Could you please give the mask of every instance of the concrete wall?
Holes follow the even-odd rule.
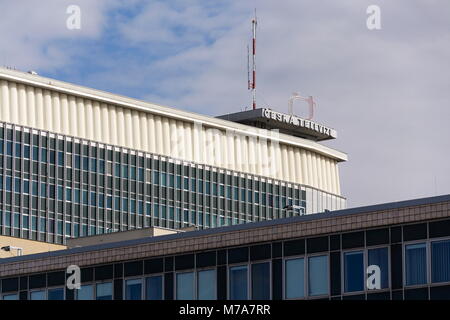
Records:
[[[91,245],[95,245],[103,243],[108,243],[150,237],[177,233],[180,231],[154,227],[146,228],[134,230],[98,235],[84,237],[74,238],[67,239],[67,247],[69,248],[82,247]]]
[[[16,237],[0,236],[0,247],[9,246],[13,246],[22,248],[22,255],[25,255],[39,253],[58,250],[62,250],[67,248],[66,246],[60,245],[51,244],[44,242],[30,240],[17,238]],[[13,250],[8,252],[0,250],[0,258],[7,258],[17,256],[17,251]]]

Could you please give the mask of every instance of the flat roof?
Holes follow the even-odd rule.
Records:
[[[357,214],[388,210],[446,202],[450,201],[450,194],[445,195],[393,202],[346,209],[286,218],[269,220],[244,224],[207,229],[154,237],[149,237],[102,244],[49,252],[9,258],[0,259],[0,264],[5,264],[43,258],[63,256],[106,249],[111,249],[149,243],[154,243],[162,241],[186,239],[208,235],[212,235],[227,232],[249,230],[264,227],[276,226],[298,222],[303,222]]]

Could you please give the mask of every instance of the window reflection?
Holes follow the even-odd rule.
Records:
[[[216,299],[216,270],[212,269],[210,270],[206,270],[198,271],[197,275],[198,275],[197,285],[198,289],[198,299],[201,300],[212,300]]]
[[[37,290],[39,291],[34,291],[30,292],[30,300],[46,300],[46,294],[45,290]]]
[[[305,291],[304,289],[305,285],[304,276],[305,278],[304,262],[304,258],[299,258],[297,259],[292,259],[286,260],[285,265],[285,297],[288,299],[303,298],[305,295]]]
[[[426,243],[418,243],[418,244],[405,245],[405,254],[406,276],[406,285],[412,285],[427,284],[427,277],[426,254]]]
[[[348,252],[344,253],[344,272],[345,292],[350,292],[363,291],[364,289],[365,270],[364,269],[364,258],[363,251],[358,251],[354,252]]]
[[[313,257],[310,257],[308,262],[309,280],[308,278],[309,295],[312,296],[323,295],[328,294],[328,256],[317,256]]]
[[[371,249],[368,250],[368,266],[373,265],[375,265],[379,267],[381,272],[380,276],[381,284],[380,282],[381,287],[380,289],[388,288],[389,286],[389,271],[388,260],[389,262],[388,255],[388,249],[386,246],[385,248],[381,248]]]
[[[96,300],[112,300],[112,284],[111,282],[107,282],[105,283],[100,283],[96,285]]]
[[[186,272],[184,273],[178,273],[176,276],[176,299],[179,300],[190,300],[194,299],[194,273],[192,272]]]
[[[53,289],[48,289],[48,300],[64,300],[64,288],[55,288]]]
[[[77,290],[77,299],[80,300],[94,300],[94,289],[93,285],[81,285],[80,289]]]
[[[251,268],[252,288],[252,299],[257,300],[270,300],[270,265],[269,261],[264,263],[252,264]]]
[[[432,282],[436,283],[441,282],[446,282],[450,281],[450,240],[443,241],[437,241],[431,243],[431,254]]]
[[[146,299],[149,300],[162,300],[163,298],[163,277],[160,275],[156,276],[154,276],[146,278]]]
[[[248,300],[248,270],[247,266],[236,266],[229,268],[229,295],[231,300]]]
[[[134,279],[132,280],[126,280],[125,287],[125,299],[128,300],[141,300],[142,298],[142,280],[140,279]]]

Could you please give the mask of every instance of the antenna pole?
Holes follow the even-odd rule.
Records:
[[[250,73],[250,60],[249,56],[250,54],[249,47],[247,44],[247,68],[248,84],[248,90],[252,89],[251,88]]]
[[[253,60],[252,85],[251,83],[252,95],[252,105],[253,109],[256,109],[256,31],[257,23],[256,12],[256,8],[255,10],[255,16],[253,20],[252,21],[252,29],[253,39],[252,44],[253,48],[252,52]]]

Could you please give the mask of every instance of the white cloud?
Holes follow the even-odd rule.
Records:
[[[180,7],[175,6],[173,2],[163,2],[156,1],[147,3],[139,15],[131,21],[127,21],[120,26],[123,35],[134,44],[153,43],[157,42],[158,45],[164,44],[189,45],[201,44],[209,39],[213,39],[221,35],[222,30],[230,25],[230,17],[211,10],[198,1],[183,2]]]
[[[85,0],[47,0],[40,2],[29,0],[3,1],[1,5],[0,24],[0,36],[2,43],[0,50],[0,64],[15,67],[22,70],[37,69],[54,70],[70,63],[70,58],[81,50],[77,46],[79,41],[99,38],[102,33],[106,10],[117,4],[118,0],[99,0],[95,1]],[[66,26],[66,21],[70,15],[66,13],[68,5],[78,5],[81,10],[81,30],[69,30]]]

